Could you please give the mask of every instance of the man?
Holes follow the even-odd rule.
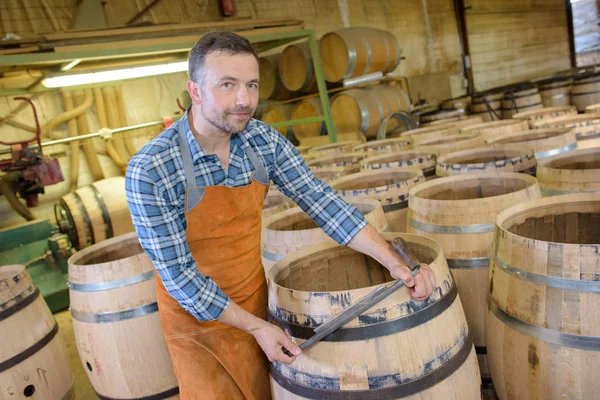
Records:
[[[134,225],[142,247],[157,268],[157,295],[161,320],[179,384],[181,399],[270,399],[267,360],[291,364],[301,352],[286,332],[266,321],[267,288],[260,256],[260,233],[263,200],[271,179],[283,193],[292,199],[336,241],[373,257],[390,270],[392,277],[405,280],[415,300],[425,300],[436,286],[433,273],[426,265],[413,280],[408,268],[393,250],[355,208],[345,203],[323,182],[315,178],[291,143],[270,126],[251,118],[258,103],[259,73],[257,55],[248,40],[232,33],[214,32],[203,36],[190,52],[188,91],[193,102],[183,118],[148,143],[130,161],[126,176],[126,195]],[[295,356],[290,357],[282,352],[282,346]]]

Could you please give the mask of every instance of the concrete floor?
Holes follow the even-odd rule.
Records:
[[[75,340],[70,311],[66,310],[53,314],[59,326],[59,334],[63,340],[66,346],[69,358],[71,370],[74,376],[74,398],[71,400],[94,400],[98,399],[84,369],[79,356]]]

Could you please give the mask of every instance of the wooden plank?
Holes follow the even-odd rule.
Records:
[[[26,46],[28,47],[24,47],[9,49],[0,49],[0,55],[18,54],[22,54],[40,50],[40,46]]]

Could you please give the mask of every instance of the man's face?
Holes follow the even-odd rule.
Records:
[[[224,52],[215,52],[205,57],[204,78],[198,90],[200,108],[203,118],[216,128],[231,134],[238,133],[245,129],[256,109],[258,102],[259,66],[253,55],[249,54],[232,55]]]

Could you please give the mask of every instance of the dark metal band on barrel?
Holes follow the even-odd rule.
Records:
[[[54,320],[54,325],[52,329],[43,337],[36,343],[31,346],[20,353],[0,363],[0,374],[7,370],[20,363],[32,356],[46,346],[56,335],[58,331],[58,326]]]
[[[322,340],[328,342],[335,342],[358,341],[376,338],[393,334],[408,330],[427,322],[441,314],[451,306],[456,298],[457,294],[457,288],[453,282],[451,289],[440,299],[436,302],[421,310],[405,317],[395,319],[390,321],[378,322],[357,327],[345,328],[341,328],[331,334]],[[269,309],[268,320],[277,322],[283,328],[288,330],[293,337],[303,339],[308,339],[315,334],[314,328],[296,324],[281,320],[272,314]]]
[[[490,258],[486,257],[481,257],[477,258],[447,258],[447,263],[449,268],[454,269],[471,269],[488,268],[490,264]]]
[[[509,314],[500,308],[494,299],[490,298],[488,301],[489,305],[489,310],[501,321],[506,325],[525,335],[550,343],[562,346],[583,350],[596,351],[600,351],[600,337],[594,337],[571,334],[531,324],[521,320]]]
[[[179,394],[179,388],[178,386],[168,390],[152,395],[142,397],[132,398],[122,398],[124,397],[115,398],[104,396],[96,392],[96,394],[100,400],[160,400],[168,398]]]
[[[154,302],[130,309],[115,312],[93,313],[89,313],[76,310],[71,310],[72,319],[82,322],[89,323],[110,323],[132,319],[142,317],[154,313],[158,311],[158,306],[157,302]]]
[[[384,212],[390,212],[408,208],[408,200],[404,200],[397,203],[390,204],[386,205],[382,205],[382,208]],[[403,196],[399,198],[401,199],[405,198]]]
[[[72,192],[73,198],[80,212],[85,224],[87,228],[86,230],[87,234],[88,242],[92,244],[95,243],[95,237],[91,220],[83,202],[81,198],[77,192]],[[81,242],[80,245],[84,245]]]
[[[123,287],[153,279],[155,276],[155,271],[148,271],[141,274],[136,275],[112,281],[93,283],[85,284],[69,282],[68,283],[69,288],[74,291],[85,292],[89,292],[109,290]]]
[[[576,136],[577,141],[582,141],[600,138],[600,130],[599,132],[589,133],[584,134],[578,133],[577,132]]]
[[[599,91],[586,92],[580,93],[571,93],[571,96],[576,96],[593,95],[597,95],[595,94],[600,93],[600,89]]]
[[[570,290],[585,292],[589,292],[600,293],[600,281],[587,281],[567,279],[558,277],[537,274],[532,272],[521,269],[507,263],[494,253],[492,255],[493,268],[494,266],[499,268],[508,274],[521,279],[532,283],[538,285],[551,287],[559,289]]]
[[[96,185],[89,185],[94,194],[96,202],[100,210],[105,229],[105,238],[113,238],[113,228],[110,215],[106,207],[106,205],[101,194],[95,186]]]
[[[459,225],[439,225],[426,223],[414,220],[409,215],[408,224],[416,229],[427,232],[449,234],[461,234],[484,233],[494,232],[495,224],[481,224]]]
[[[272,364],[270,370],[271,377],[282,387],[286,390],[299,396],[311,399],[348,400],[367,400],[399,398],[410,396],[428,389],[446,379],[461,367],[470,355],[473,348],[473,342],[472,337],[469,332],[463,345],[457,353],[448,361],[436,369],[415,380],[390,387],[348,391],[332,389],[325,389],[307,386],[295,382],[284,376],[276,369],[277,367]],[[380,377],[369,377],[369,382],[370,386],[373,381],[378,381]],[[339,382],[337,378],[334,378],[336,383],[339,388]],[[387,381],[386,376],[381,379]]]
[[[39,289],[36,286],[33,291],[29,290],[12,299],[18,302],[8,308],[2,309],[0,308],[3,311],[0,311],[0,322],[8,318],[31,304],[39,297],[40,293]]]
[[[431,176],[435,176],[436,172],[436,169],[435,164],[434,166],[422,169],[423,174],[426,178]]]

